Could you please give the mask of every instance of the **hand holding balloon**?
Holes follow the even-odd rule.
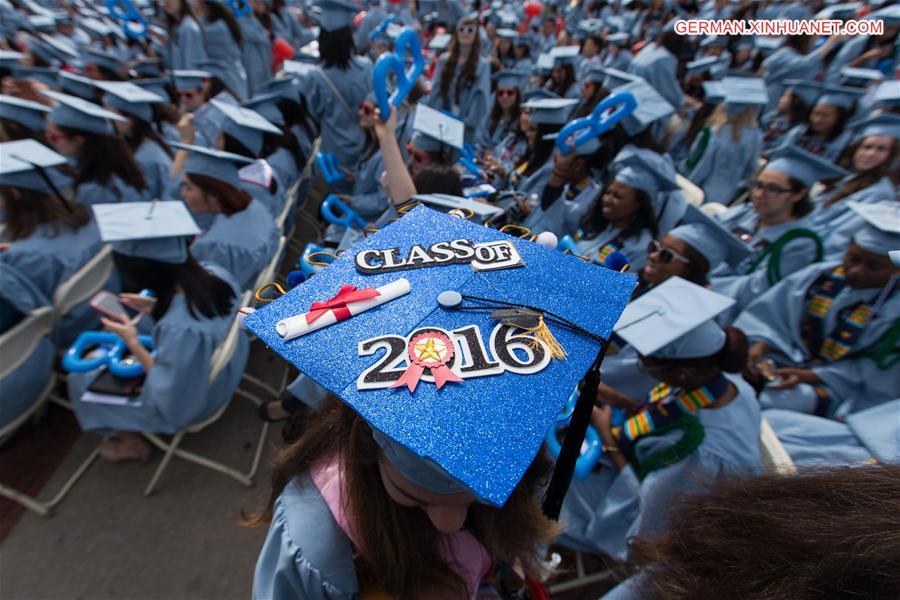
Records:
[[[397,39],[394,52],[384,53],[378,60],[373,70],[373,90],[382,115],[389,114],[391,105],[398,106],[406,99],[415,83],[424,70],[425,64],[417,32],[409,27],[405,27]],[[396,89],[388,99],[387,86],[390,72],[394,72],[397,83]],[[405,70],[404,58],[407,52],[412,56],[414,66],[409,70]]]
[[[599,103],[589,116],[573,120],[560,130],[556,139],[556,147],[564,154],[570,154],[578,147],[606,132],[626,117],[633,113],[638,105],[633,95],[627,92],[621,92],[612,94]],[[606,111],[615,106],[615,111],[605,116]]]

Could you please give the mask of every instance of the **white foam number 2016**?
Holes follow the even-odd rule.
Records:
[[[404,374],[409,367],[415,351],[411,345],[415,339],[449,339],[454,347],[452,352],[446,352],[446,367],[461,379],[498,375],[506,371],[521,374],[534,374],[544,369],[550,362],[550,352],[544,343],[529,335],[523,335],[517,327],[500,323],[492,330],[489,341],[490,357],[483,341],[480,327],[473,325],[451,331],[433,327],[424,327],[411,332],[408,336],[388,335],[371,338],[358,343],[358,356],[372,356],[382,349],[386,352],[380,360],[360,374],[357,380],[357,388],[361,390],[372,390],[392,387]],[[421,377],[422,381],[434,383],[435,379],[427,368]]]

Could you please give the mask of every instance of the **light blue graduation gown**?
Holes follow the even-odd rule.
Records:
[[[593,553],[604,553],[623,561],[627,554],[627,537],[655,537],[665,532],[669,506],[685,493],[701,491],[705,485],[723,476],[751,473],[761,467],[759,452],[760,414],[753,390],[740,376],[727,375],[728,380],[737,388],[737,395],[731,403],[719,409],[701,409],[696,413],[705,431],[703,442],[691,455],[670,466],[652,471],[641,482],[630,464],[618,472],[604,456],[599,472],[593,472],[584,480],[574,479],[566,496],[560,517],[564,530],[557,542],[567,547]],[[681,429],[638,440],[635,450],[640,460],[671,446],[683,435]]]
[[[831,162],[836,162],[841,153],[851,140],[851,133],[848,131],[844,131],[832,140],[822,144],[822,149],[817,152],[815,146],[819,146],[819,136],[814,136],[808,140],[802,139],[808,128],[807,125],[801,124],[790,129],[785,136],[783,140],[783,144],[788,145],[795,145],[814,153]]]
[[[263,205],[269,212],[273,218],[278,216],[281,212],[286,201],[285,188],[279,183],[277,191],[274,194],[267,189],[254,184],[242,182],[241,189],[249,194],[255,200]]]
[[[519,182],[515,187],[517,191],[529,197],[529,203],[533,208],[540,200],[540,195],[547,183],[552,173],[553,161],[551,157],[540,167]]]
[[[687,210],[687,203],[681,190],[674,190],[670,192],[657,192],[651,199],[654,215],[656,219],[660,237],[681,222]],[[653,150],[636,146],[628,143],[621,151],[628,150],[640,155],[643,160],[654,167],[659,172],[665,174],[665,178],[672,181],[676,180],[676,170],[671,157],[667,154],[660,154]],[[611,178],[613,173],[609,172],[606,174]]]
[[[440,85],[443,70],[446,60],[446,56],[442,56],[439,60],[432,81],[434,82],[431,92],[423,100],[426,105],[438,110],[446,110],[458,116],[465,125],[465,143],[476,143],[487,147],[490,143],[486,126],[489,113],[491,96],[490,87],[491,70],[489,65],[483,57],[479,58],[474,80],[469,87],[464,86],[460,91],[458,101],[455,95],[456,82],[464,65],[458,63],[456,73],[448,89],[446,97],[441,94]]]
[[[222,129],[227,118],[225,114],[208,101],[196,109],[193,113],[193,122],[196,133],[195,145],[218,148],[218,136]],[[238,102],[232,94],[224,90],[212,98],[228,105],[237,106]]]
[[[151,199],[164,199],[172,179],[171,173],[173,160],[154,140],[145,139],[134,153],[134,159],[141,171],[147,183],[147,196]]]
[[[777,50],[762,62],[763,78],[767,88],[769,100],[765,110],[766,112],[774,110],[779,100],[786,88],[784,82],[789,79],[813,80],[821,68],[822,61],[818,51],[814,50],[804,56],[792,48],[785,46]]]
[[[750,202],[730,208],[716,217],[724,225],[733,231],[737,228],[753,234],[753,238],[745,243],[752,248],[752,255],[733,268],[725,262],[711,270],[710,283],[715,291],[737,301],[718,322],[722,324],[730,324],[743,309],[771,287],[768,277],[768,267],[771,256],[759,263],[753,272],[747,272],[766,247],[788,232],[799,229],[810,229],[811,224],[808,216],[757,231],[759,219]],[[816,244],[808,238],[800,238],[792,241],[783,247],[779,262],[782,279],[815,261],[816,255]]]
[[[607,353],[602,365],[601,381],[628,397],[642,403],[649,391],[659,382],[649,376],[642,370],[639,356],[634,347],[626,343],[613,354]]]
[[[214,263],[226,269],[235,279],[242,290],[250,289],[259,273],[267,266],[277,249],[280,235],[268,210],[258,201],[252,200],[246,209],[228,216],[220,213],[216,215],[210,227],[194,241],[191,247],[191,253],[197,260]]]
[[[492,149],[496,148],[499,144],[518,128],[518,123],[509,121],[499,120],[494,130],[494,131],[490,133],[490,146]]]
[[[271,12],[274,35],[281,38],[296,50],[300,48],[307,43],[303,28],[294,14],[286,8],[282,8],[280,13]]]
[[[373,155],[360,161],[357,168],[351,199],[351,208],[364,219],[372,222],[388,208],[389,200],[380,183],[381,174],[385,169],[381,151],[377,150]]]
[[[741,132],[738,141],[734,141],[732,124],[726,124],[710,135],[708,143],[702,155],[690,170],[683,171],[687,178],[704,190],[704,202],[718,202],[728,205],[734,197],[742,183],[746,182],[756,171],[758,159],[762,150],[762,132],[756,127],[744,127]],[[693,154],[701,140],[701,136],[697,136],[689,154]]]
[[[677,110],[683,104],[684,95],[677,79],[677,58],[666,49],[654,42],[650,42],[635,55],[629,68],[629,72],[642,77],[654,88]]]
[[[284,183],[286,189],[290,189],[297,181],[301,175],[293,156],[285,147],[281,147],[265,158],[266,162],[270,165],[279,181]],[[307,160],[311,159],[308,154]]]
[[[191,69],[207,59],[207,53],[199,23],[188,14],[177,26],[167,44],[166,66],[171,70],[180,70]]]
[[[212,23],[202,22],[201,25],[206,44],[206,49],[209,59],[217,61],[229,67],[222,75],[226,78],[224,82],[240,100],[246,99],[248,91],[248,78],[244,66],[241,47],[233,38],[227,25],[222,18]]]
[[[621,48],[615,55],[606,50],[601,51],[601,65],[605,68],[616,69],[627,73],[633,60],[633,55],[631,51],[624,48]]]
[[[542,209],[540,199],[531,214],[521,224],[537,233],[544,231],[551,231],[559,237],[566,235],[574,235],[582,219],[593,207],[600,195],[602,188],[599,184],[593,181],[589,181],[583,190],[570,200],[565,197],[570,187],[568,183],[564,185],[561,193],[547,209]]]
[[[866,410],[849,415],[844,423],[816,416],[800,414],[793,411],[778,409],[765,410],[763,414],[795,464],[799,466],[848,465],[860,465],[874,462],[893,463],[900,461],[900,398],[883,402]]]
[[[505,172],[511,171],[520,157],[527,151],[527,141],[523,135],[515,132],[510,132],[497,144],[493,148],[493,155],[498,161]]]
[[[208,379],[213,353],[223,340],[232,322],[241,292],[230,274],[217,265],[203,264],[206,269],[229,284],[235,294],[233,310],[224,316],[208,319],[198,313],[196,317],[190,314],[184,295],[180,293],[174,296],[166,313],[153,327],[151,335],[157,350],[154,366],[146,376],[141,393],[125,405],[109,405],[82,401],[81,397],[100,372],[95,371],[70,375],[68,379],[68,395],[82,429],[107,434],[118,431],[139,431],[172,434],[211,416],[228,401],[242,376],[248,356],[248,344],[246,335],[240,334],[234,356],[210,386]]]
[[[830,62],[826,69],[824,78],[827,83],[836,85],[840,84],[841,76],[840,72],[864,52],[866,45],[869,40],[869,36],[865,35],[859,35],[850,37],[841,44],[840,48]],[[875,68],[875,62],[871,60],[857,66],[859,68]]]
[[[648,230],[644,229],[638,235],[625,238],[619,251],[623,253],[628,259],[630,264],[630,270],[634,272],[639,270],[645,265],[647,257],[647,248],[654,235]],[[621,231],[608,225],[606,229],[602,231],[592,239],[582,239],[575,241],[579,254],[587,257],[594,261],[599,261],[598,253],[604,246],[614,241]]]
[[[896,189],[889,177],[885,176],[874,184],[858,191],[826,207],[825,202],[846,183],[852,180],[856,175],[851,175],[839,182],[833,191],[823,193],[813,199],[815,208],[811,216],[812,228],[824,241],[826,258],[837,259],[842,256],[852,238],[863,226],[866,221],[850,208],[848,203],[852,201],[864,204],[876,204],[888,202],[896,202],[898,198]]]
[[[268,32],[254,15],[247,15],[238,19],[242,32],[242,49],[243,63],[247,76],[247,95],[252,96],[258,88],[272,77],[272,60],[271,45]]]
[[[900,384],[892,370],[881,371],[868,358],[852,356],[876,345],[900,316],[900,295],[894,293],[871,319],[852,347],[850,356],[819,366],[811,366],[812,357],[801,336],[801,323],[806,310],[806,292],[820,274],[833,268],[840,263],[827,262],[813,264],[785,278],[747,306],[733,325],[745,332],[750,342],[763,341],[774,349],[769,355],[778,366],[809,367],[822,381],[832,401],[827,411],[833,413],[839,403],[852,397],[862,406],[878,398],[900,396],[900,388],[894,393],[889,392]],[[760,394],[760,401],[764,407],[782,407],[809,413],[816,409],[816,394],[812,385],[800,384],[791,389],[779,390],[767,386]],[[855,289],[845,286],[834,299],[825,317],[823,330],[829,335],[833,331],[844,308],[872,299],[880,290],[871,288]]]
[[[17,418],[33,405],[49,380],[55,356],[55,347],[48,337],[43,337],[31,353],[20,366],[0,380],[0,428],[4,427]]]
[[[274,504],[272,521],[255,567],[252,596],[256,600],[355,600],[360,595],[354,562],[354,551],[349,539],[339,526],[318,489],[307,473],[290,480]]]
[[[320,151],[334,153],[341,165],[353,170],[356,166],[365,144],[365,136],[358,122],[357,109],[372,88],[372,62],[366,58],[354,55],[347,70],[343,71],[335,67],[323,68],[321,72],[313,72],[304,83],[303,91],[310,113],[321,123]],[[327,76],[340,93],[352,114],[350,114],[339,99],[335,98],[330,86],[326,83],[322,72]]]
[[[88,207],[94,204],[126,202],[137,202],[153,199],[148,196],[146,191],[140,191],[120,179],[118,175],[112,174],[106,185],[95,182],[86,182],[79,185],[74,196],[74,201]]]

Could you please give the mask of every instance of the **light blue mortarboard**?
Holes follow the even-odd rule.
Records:
[[[820,96],[824,86],[819,83],[801,79],[788,79],[783,82],[792,93],[797,96],[808,106],[812,106]]]
[[[848,67],[845,67],[840,70],[841,82],[847,85],[854,86],[865,87],[873,83],[884,81],[884,74],[880,71],[876,69],[872,69]]]
[[[16,80],[20,80],[33,79],[52,87],[56,87],[58,85],[57,81],[59,70],[51,67],[34,67],[22,65],[13,65],[9,67],[12,73],[12,77]]]
[[[284,126],[285,122],[284,116],[278,106],[278,101],[283,97],[276,93],[267,93],[255,96],[242,103],[241,106],[248,108],[257,112],[264,118],[273,124],[280,127]]]
[[[195,70],[176,70],[172,71],[174,83],[174,87],[178,90],[188,91],[201,89],[205,80],[214,77],[209,71],[193,69]]]
[[[714,46],[719,46],[723,47],[727,46],[727,38],[723,37],[719,37],[715,35],[708,35],[701,40],[699,46],[702,48],[708,48]]]
[[[91,206],[102,240],[111,244],[115,252],[125,255],[176,264],[183,264],[188,258],[187,237],[201,233],[184,202],[179,201],[151,201],[96,204]]]
[[[3,185],[48,193],[64,189],[71,185],[71,180],[53,167],[67,164],[67,158],[32,139],[14,141],[0,143],[0,185]],[[53,185],[48,184],[47,177]]]
[[[239,165],[243,166],[252,162],[249,158],[232,153],[199,146],[173,142],[171,146],[190,151],[185,163],[184,172],[207,176],[226,183],[239,190],[242,188],[238,173]]]
[[[837,19],[844,20],[852,18],[857,11],[862,7],[862,3],[858,2],[835,4],[824,8],[817,13],[814,18],[819,19]]]
[[[687,359],[713,356],[725,345],[726,335],[714,320],[716,316],[734,304],[734,300],[675,276],[652,289],[629,304],[613,330],[634,348],[639,355],[667,359]]]
[[[669,231],[667,235],[672,235],[687,243],[706,258],[711,271],[723,261],[734,268],[751,255],[751,250],[733,234],[717,220],[706,215],[696,207],[689,204],[681,225]]]
[[[11,68],[18,65],[22,65],[21,61],[27,58],[27,54],[19,52],[0,49],[0,68]]]
[[[436,493],[470,491],[479,501],[502,507],[540,449],[567,398],[597,358],[601,339],[607,339],[633,288],[635,277],[587,264],[578,259],[421,206],[391,225],[358,243],[321,272],[246,318],[245,326],[300,371],[337,396],[368,422],[385,454],[407,479]],[[446,310],[436,300],[445,291],[550,311],[575,324],[587,334],[550,322],[546,323],[568,356],[550,361],[546,351],[517,348],[513,356],[507,348],[505,332],[492,335],[499,322],[489,316],[491,311]],[[468,240],[475,244],[511,244],[522,258],[523,267],[475,272],[470,264],[456,263],[430,268],[362,275],[354,265],[380,249],[405,258],[414,246],[424,249],[451,240]],[[402,279],[409,281],[409,293],[311,333],[285,341],[276,330],[280,320],[306,314],[314,303],[331,299],[346,285],[376,289]],[[419,372],[409,357],[411,352],[416,362],[425,360],[425,352],[437,352],[420,373],[425,377],[411,393],[407,387],[386,387]],[[490,365],[479,365],[459,331],[466,329],[488,347]],[[370,341],[387,336],[395,356],[388,369],[372,370],[385,359],[386,342]],[[429,376],[450,371],[460,379],[437,387]],[[428,337],[432,344],[410,341],[421,335]],[[520,368],[526,360],[544,367]]]
[[[764,81],[760,78],[740,77],[726,77],[723,81],[723,87],[725,91],[725,100],[726,104],[738,107],[749,106],[762,106],[766,105],[769,99],[767,89]]]
[[[60,91],[79,97],[88,101],[93,101],[96,97],[96,91],[95,87],[96,81],[64,70],[59,70],[58,87]]]
[[[783,38],[777,37],[770,37],[756,36],[754,43],[755,46],[764,57],[770,55],[780,48],[783,43]]]
[[[631,188],[644,191],[649,195],[651,202],[655,200],[657,193],[677,190],[679,187],[671,172],[664,169],[661,162],[649,159],[643,152],[632,150],[626,147],[616,155],[613,165],[616,170],[615,180]]]
[[[497,36],[503,39],[506,39],[512,42],[514,42],[519,33],[513,29],[498,29],[496,32]]]
[[[83,48],[83,62],[86,64],[93,64],[106,69],[115,73],[120,73],[128,69],[122,59],[118,56],[112,53],[96,48],[88,46]]]
[[[602,86],[607,77],[605,69],[597,65],[590,65],[582,77],[582,82],[589,81]]]
[[[888,256],[890,252],[900,249],[900,209],[895,202],[885,202],[874,204],[865,204],[851,201],[848,206],[866,221],[865,225],[857,231],[853,238],[853,242],[864,250],[876,254]]]
[[[210,59],[210,60],[199,61],[194,65],[196,69],[202,70],[208,72],[213,77],[217,78],[224,83],[228,81],[229,77],[228,75],[231,70],[231,66],[224,62]]]
[[[567,123],[575,107],[578,103],[578,100],[565,98],[550,98],[546,99],[531,99],[521,104],[521,108],[533,110],[529,117],[532,122],[540,124],[561,125]]]
[[[764,169],[783,173],[795,179],[808,188],[818,181],[826,180],[848,176],[849,172],[821,157],[791,144],[790,146],[782,146],[773,151]]]
[[[448,151],[452,148],[462,149],[464,134],[464,122],[456,116],[444,111],[436,110],[421,104],[417,110],[413,125],[413,131],[410,141],[412,145],[426,152],[437,153]]]
[[[671,116],[675,111],[669,102],[644,80],[642,79],[614,88],[615,93],[624,92],[632,93],[637,102],[637,108],[620,123],[629,135],[636,135],[654,123]]]
[[[294,75],[284,75],[270,79],[257,87],[256,94],[261,95],[273,93],[282,98],[298,103],[300,95],[298,81],[298,77]]]
[[[554,57],[549,53],[541,53],[537,58],[534,64],[533,68],[535,75],[549,75],[551,72],[554,65]]]
[[[257,112],[250,109],[231,105],[214,99],[209,102],[222,112],[226,117],[222,132],[232,136],[256,156],[260,155],[263,145],[263,133],[270,133],[281,136],[283,132]]]
[[[25,42],[29,51],[35,56],[48,64],[55,65],[66,61],[66,55],[37,37],[33,36],[27,36]]]
[[[607,35],[606,40],[607,44],[613,44],[619,46],[623,46],[627,45],[630,37],[627,32],[620,32]]]
[[[724,84],[720,81],[704,81],[702,85],[704,93],[704,102],[709,104],[716,105],[724,101],[726,96],[726,92]]]
[[[883,113],[868,118],[859,123],[860,131],[859,137],[862,138],[870,136],[889,136],[900,140],[900,115],[892,113]]]
[[[897,106],[900,102],[900,80],[889,80],[881,83],[876,90],[873,100],[876,104],[888,106]]]
[[[69,63],[77,62],[81,59],[77,49],[74,45],[63,38],[54,37],[45,33],[39,33],[38,36],[44,43],[60,55],[62,61]]]
[[[554,66],[559,66],[569,64],[574,64],[578,59],[580,50],[579,46],[575,45],[569,46],[557,46],[551,49],[550,56],[552,57]]]
[[[110,135],[116,133],[112,121],[126,122],[125,118],[95,104],[74,96],[52,91],[42,91],[41,93],[55,100],[56,104],[48,119],[57,125],[91,133]]]
[[[519,70],[503,70],[494,74],[492,78],[496,84],[497,88],[516,88],[521,89],[526,86],[529,73]]]
[[[169,86],[173,83],[170,77],[156,77],[154,78],[133,79],[132,83],[161,97],[168,104],[171,100]]]
[[[139,77],[160,77],[162,73],[160,60],[158,59],[145,58],[132,63],[131,68]]]
[[[864,90],[854,87],[827,85],[823,87],[823,92],[816,102],[817,105],[826,105],[837,106],[846,109],[850,109],[859,98],[864,94]]]
[[[309,12],[309,15],[319,24],[321,28],[329,32],[352,26],[354,17],[360,10],[358,6],[353,2],[349,0],[316,0],[315,4]]]
[[[639,76],[613,68],[605,67],[598,67],[596,68],[605,75],[601,86],[608,90],[614,89],[635,81],[641,81],[644,79]]]
[[[452,35],[448,34],[438,34],[433,36],[428,45],[429,49],[433,50],[437,52],[442,52],[447,49],[452,38]]]
[[[708,71],[713,67],[720,63],[722,59],[718,56],[705,56],[689,62],[685,65],[686,71],[688,75],[700,75]]]
[[[164,98],[131,82],[111,82],[97,81],[96,86],[105,92],[104,103],[109,107],[137,118],[148,123],[153,123],[153,110],[152,105],[165,102]]]
[[[45,129],[47,116],[51,111],[49,106],[14,96],[0,94],[0,117],[20,124],[34,132],[43,132]]]

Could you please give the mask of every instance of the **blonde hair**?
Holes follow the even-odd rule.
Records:
[[[752,106],[748,106],[733,116],[727,111],[725,103],[721,103],[708,118],[706,123],[714,132],[718,132],[724,125],[731,125],[732,133],[732,141],[736,143],[741,140],[743,129],[756,126],[756,108]]]

